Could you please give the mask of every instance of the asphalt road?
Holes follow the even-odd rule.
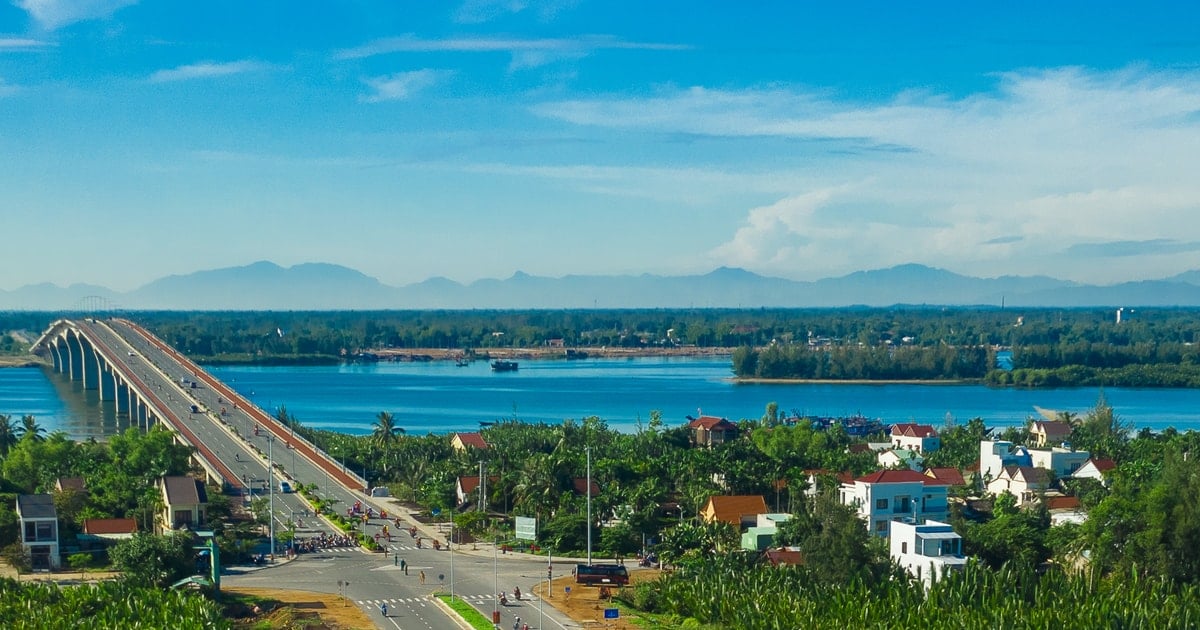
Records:
[[[361,606],[381,628],[424,628],[452,630],[458,627],[428,595],[438,590],[453,591],[490,618],[493,611],[501,612],[500,628],[510,628],[518,616],[532,628],[559,630],[578,626],[531,598],[533,584],[546,579],[547,560],[520,554],[498,554],[491,545],[435,550],[429,540],[447,541],[446,531],[413,520],[392,500],[372,498],[358,488],[345,485],[330,470],[331,459],[315,462],[300,449],[289,448],[292,436],[273,437],[252,414],[263,410],[247,410],[245,398],[237,408],[229,401],[236,388],[208,377],[199,379],[194,367],[181,362],[177,354],[146,339],[139,332],[120,321],[91,324],[88,330],[118,354],[118,359],[153,391],[206,447],[209,452],[245,481],[256,497],[271,489],[274,499],[273,517],[277,533],[296,521],[299,539],[338,531],[323,519],[311,516],[307,502],[297,494],[278,492],[281,481],[319,485],[319,495],[335,500],[335,509],[343,510],[358,503],[364,509],[389,510],[389,519],[373,518],[359,528],[371,536],[377,535],[388,551],[384,554],[368,552],[359,547],[325,549],[273,566],[247,571],[231,566],[226,584],[292,589],[345,594],[347,605]],[[571,563],[555,563],[554,576],[569,572]],[[402,528],[417,527],[416,537],[396,528],[395,518],[402,518]],[[284,469],[286,476],[268,471],[268,458]],[[498,605],[496,592],[505,591],[510,599],[507,606]],[[514,586],[522,588],[521,602],[511,597]],[[390,542],[381,532],[386,524],[392,535]],[[382,602],[389,607],[386,619],[380,612]],[[407,573],[398,566],[401,559],[407,564]],[[191,405],[197,405],[199,413],[191,413]]]

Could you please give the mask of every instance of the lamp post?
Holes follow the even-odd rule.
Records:
[[[268,445],[268,453],[269,457],[266,478],[266,482],[268,486],[269,506],[268,520],[269,522],[270,556],[272,564],[275,559],[275,539],[274,516],[273,504],[274,488],[271,487],[273,483],[273,448],[274,436],[269,433],[267,437]]]
[[[496,594],[494,597],[494,604],[493,619],[498,619],[499,609],[498,610],[500,591],[498,585],[498,555],[497,550],[499,546],[499,538],[497,538],[494,547],[494,591]]]
[[[587,476],[586,480],[587,490],[587,562],[589,566],[592,564],[592,527],[591,504],[591,458],[590,454],[591,446],[585,448],[587,459]]]

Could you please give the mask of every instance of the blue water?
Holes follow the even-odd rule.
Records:
[[[484,361],[458,368],[452,362],[392,363],[305,367],[214,367],[211,372],[265,409],[273,411],[282,404],[305,425],[355,434],[368,433],[377,413],[389,410],[409,433],[478,430],[480,421],[511,419],[553,423],[595,415],[621,431],[633,431],[648,420],[651,410],[660,410],[667,425],[677,425],[700,413],[737,419],[761,417],[768,402],[778,402],[781,411],[830,416],[863,415],[888,422],[915,421],[941,425],[949,415],[961,423],[979,415],[991,426],[1019,425],[1036,413],[1034,406],[1082,413],[1094,406],[1101,392],[1096,388],[1037,390],[992,389],[977,385],[733,384],[728,358],[639,358],[568,361],[523,361],[518,372],[493,373]],[[35,415],[48,430],[61,429],[76,437],[110,434],[126,425],[97,402],[95,392],[82,392],[77,384],[38,369],[0,369],[0,413]],[[1103,393],[1120,418],[1136,427],[1200,429],[1200,390],[1107,388]]]

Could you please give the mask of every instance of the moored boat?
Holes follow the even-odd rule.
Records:
[[[496,360],[491,363],[491,369],[498,372],[509,371],[518,371],[518,364],[516,361],[502,360]]]

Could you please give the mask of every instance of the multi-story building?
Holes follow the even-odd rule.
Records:
[[[888,537],[892,523],[902,521],[921,523],[931,520],[945,520],[948,516],[948,486],[943,482],[911,470],[883,470],[865,476],[841,486],[840,499],[843,504],[853,506],[874,535]]]

